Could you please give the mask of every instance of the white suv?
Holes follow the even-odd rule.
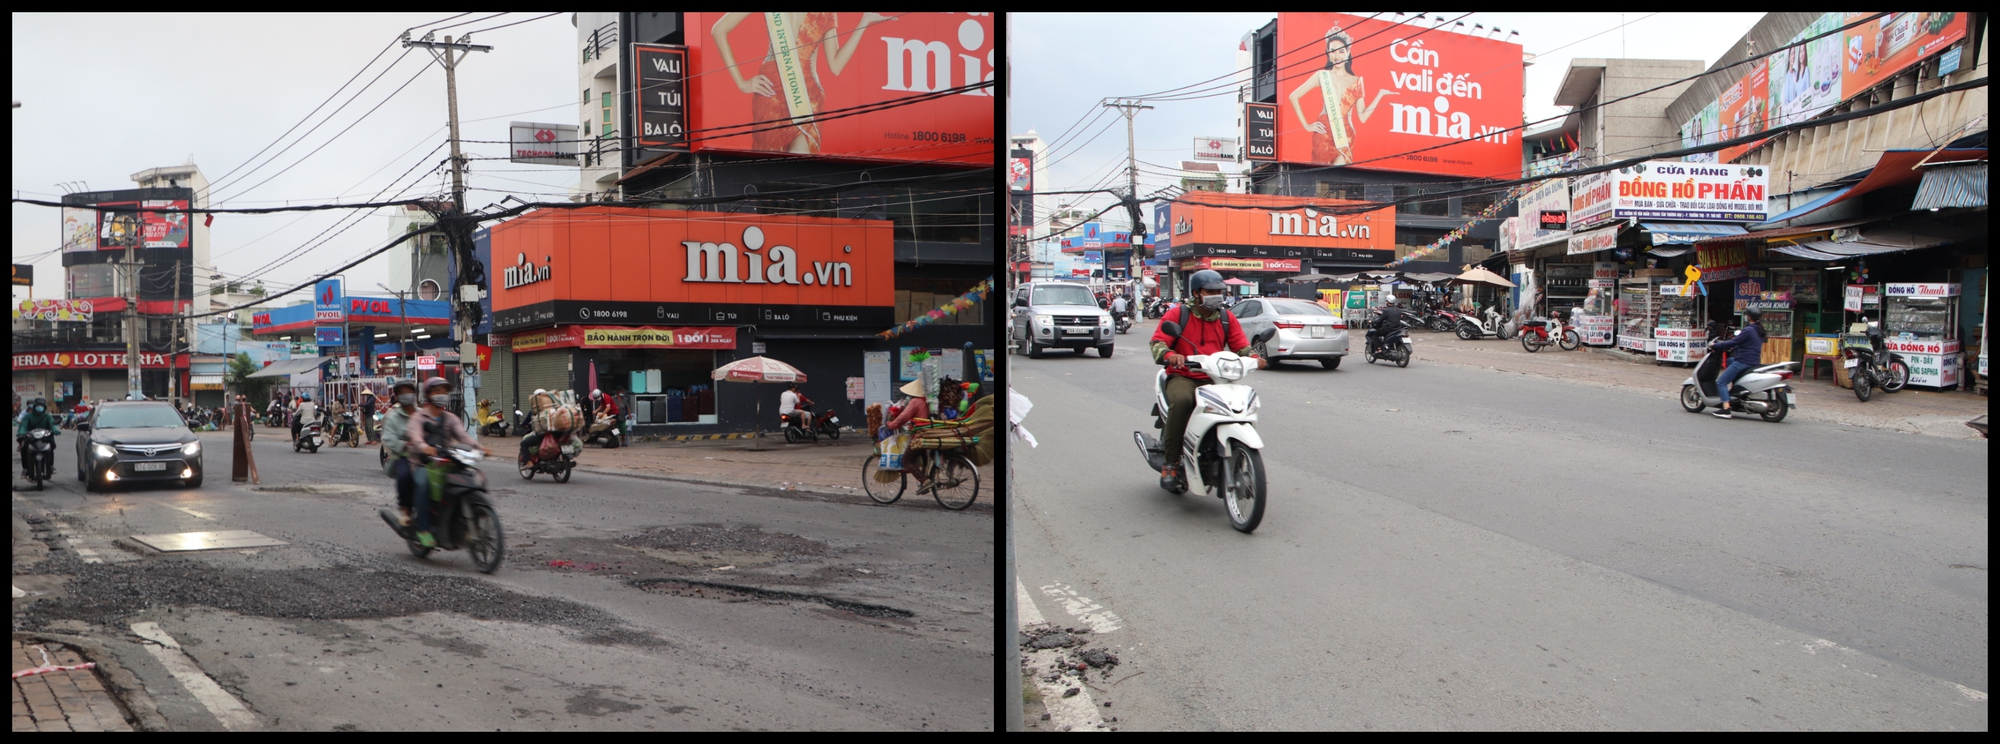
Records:
[[[1010,327],[1014,341],[1014,350],[1034,358],[1042,358],[1044,348],[1071,348],[1081,353],[1084,349],[1094,347],[1102,359],[1112,356],[1114,326],[1109,312],[1099,307],[1089,287],[1083,284],[1063,282],[1031,282],[1018,287],[1012,304],[1013,314]]]

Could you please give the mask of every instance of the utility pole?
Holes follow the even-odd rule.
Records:
[[[140,214],[135,211],[128,222],[124,237],[127,242],[125,259],[127,284],[125,293],[127,302],[127,350],[128,388],[127,399],[138,399],[142,394],[140,355],[140,335],[143,325],[138,313],[138,282],[139,266],[136,260],[136,250],[139,234]],[[117,220],[117,214],[110,219]]]
[[[183,325],[179,313],[179,282],[181,261],[176,259],[172,279],[174,286],[174,298],[171,312],[173,316],[172,325],[169,332],[169,342],[167,346],[168,378],[169,400],[179,396],[178,375],[176,360],[180,335]],[[191,390],[187,398],[192,399]]]
[[[1137,240],[1144,234],[1144,224],[1137,206],[1138,193],[1136,183],[1136,153],[1134,135],[1134,121],[1137,111],[1151,109],[1155,107],[1142,105],[1135,101],[1106,102],[1103,106],[1115,108],[1127,119],[1128,139],[1128,178],[1129,192],[1127,198],[1133,222],[1132,234]],[[1137,266],[1140,262],[1138,246],[1134,245],[1128,252],[1127,281],[1139,276]]]
[[[460,151],[459,121],[456,97],[455,72],[457,62],[472,51],[490,52],[493,47],[466,43],[469,36],[454,43],[452,36],[446,36],[442,44],[428,41],[428,36],[422,41],[403,40],[406,47],[420,46],[440,53],[447,76],[448,109],[453,181],[452,204],[440,220],[459,260],[460,278],[465,280],[448,297],[448,303],[460,303],[452,338],[459,343],[462,382],[469,383],[475,379],[478,361],[474,333],[476,329],[478,293],[477,284],[469,280],[474,271],[469,265],[473,256],[464,215],[463,158]],[[462,404],[476,399],[476,385],[461,385],[461,417],[466,409]],[[474,309],[462,309],[462,302],[474,304]]]

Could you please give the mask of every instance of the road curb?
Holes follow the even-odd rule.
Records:
[[[57,642],[76,648],[85,658],[95,663],[108,689],[132,718],[134,729],[149,732],[166,732],[171,730],[149,695],[145,693],[136,676],[115,661],[116,657],[101,643],[87,637],[36,631],[17,631],[12,634],[12,639],[24,642]]]

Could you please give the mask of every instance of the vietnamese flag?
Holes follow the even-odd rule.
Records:
[[[491,347],[483,344],[475,344],[479,364],[479,368],[482,372],[489,370],[491,353]]]

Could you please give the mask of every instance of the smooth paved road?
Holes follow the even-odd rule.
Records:
[[[86,494],[75,479],[72,432],[62,433],[56,480],[46,492],[15,492],[15,510],[40,520],[56,550],[31,569],[16,568],[16,583],[47,592],[14,601],[14,628],[80,634],[103,642],[134,672],[174,729],[369,730],[631,730],[744,729],[991,730],[993,703],[993,520],[990,512],[947,512],[924,498],[890,506],[768,489],[744,489],[578,472],[568,484],[522,480],[502,462],[486,468],[507,538],[507,561],[495,575],[479,574],[463,551],[416,559],[374,513],[394,500],[373,449],[294,454],[273,429],[259,428],[256,452],[263,485],[230,484],[226,437],[205,433],[208,471],[204,487],[150,486]],[[137,545],[132,535],[247,529],[285,541],[282,547],[163,555]],[[240,702],[246,713],[234,720],[139,638],[137,624],[151,622],[179,642],[199,670]]]
[[[1052,623],[1108,630],[1089,642],[1117,649],[1124,663],[1083,690],[1099,716],[1124,729],[1986,729],[1988,653],[1988,466],[1986,442],[1894,433],[1814,421],[1723,420],[1682,412],[1669,389],[1648,393],[1427,361],[1419,332],[1416,360],[1404,370],[1351,357],[1337,370],[1289,365],[1248,377],[1260,392],[1270,506],[1255,535],[1233,532],[1216,497],[1164,493],[1130,441],[1133,430],[1150,431],[1149,321],[1122,338],[1113,358],[1010,355],[1012,386],[1035,403],[1026,424],[1042,446],[1015,452],[1014,519],[1021,590]],[[1814,387],[1801,393],[1801,406],[1844,391]]]

